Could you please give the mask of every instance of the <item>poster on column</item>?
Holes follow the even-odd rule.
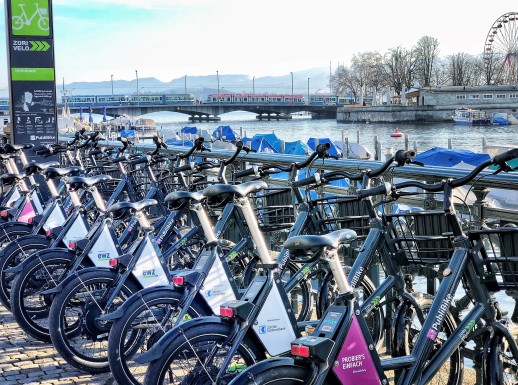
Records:
[[[6,0],[5,5],[9,35],[8,49],[11,107],[11,112],[13,127],[13,134],[12,141],[16,144],[31,143],[35,145],[57,143],[57,118],[54,49],[52,22],[52,7],[51,0]]]

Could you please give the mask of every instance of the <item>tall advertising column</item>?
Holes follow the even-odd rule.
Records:
[[[57,143],[57,117],[54,50],[52,14],[52,0],[5,0],[7,34],[7,50],[10,93],[10,103],[12,126],[12,143],[17,144],[33,143],[35,145]]]

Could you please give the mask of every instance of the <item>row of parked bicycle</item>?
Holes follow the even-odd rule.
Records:
[[[239,141],[231,158],[212,161],[201,137],[188,152],[175,155],[161,152],[166,145],[155,137],[156,150],[148,154],[134,150],[127,138],[114,148],[103,147],[103,138],[96,133],[77,133],[74,141],[46,147],[5,144],[0,150],[0,158],[6,171],[1,177],[3,191],[0,212],[0,302],[12,312],[20,327],[31,337],[51,344],[68,363],[87,373],[111,372],[118,384],[321,384],[446,384],[463,384],[464,360],[470,360],[477,374],[477,384],[518,384],[518,330],[495,298],[494,292],[507,293],[510,297],[518,291],[518,230],[510,225],[495,229],[466,229],[456,212],[453,196],[455,188],[469,184],[488,166],[496,166],[495,172],[514,170],[505,163],[518,156],[518,148],[492,158],[461,178],[434,183],[407,180],[396,184],[383,179],[386,172],[412,162],[415,153],[400,150],[376,170],[324,172],[328,148],[322,143],[306,160],[286,166],[270,163],[241,168],[250,150]],[[386,209],[401,196],[442,192],[443,210],[392,214]],[[416,291],[415,278],[425,270],[441,281],[433,294]],[[345,178],[353,187],[347,195],[322,194],[320,187]],[[279,188],[266,183],[270,175],[281,172],[288,173],[289,188]],[[383,279],[376,286],[366,274],[378,262],[383,268]],[[27,161],[27,153],[35,151],[39,156],[59,159],[43,163]],[[278,247],[271,241],[281,234],[286,238]]]

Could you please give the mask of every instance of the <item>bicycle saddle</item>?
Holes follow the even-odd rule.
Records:
[[[26,175],[30,175],[38,173],[50,167],[57,167],[60,165],[59,162],[55,161],[52,161],[43,163],[39,162],[32,162],[24,166],[24,168]]]
[[[140,211],[147,207],[155,205],[159,204],[158,203],[158,201],[154,199],[145,199],[138,202],[119,202],[112,205],[107,209],[107,212],[115,212],[121,210],[126,210],[131,209],[135,211]]]
[[[85,177],[75,176],[68,178],[65,182],[69,185],[71,189],[76,190],[85,187],[90,187],[102,182],[104,182],[112,179],[112,177],[108,175],[98,175],[91,177]]]
[[[192,201],[194,203],[199,203],[203,201],[203,200],[207,198],[202,192],[175,191],[168,194],[164,199],[164,201],[170,203],[176,209],[180,208],[187,204],[188,204]]]
[[[9,144],[5,144],[4,149],[6,153],[13,153],[20,150],[25,149],[29,149],[34,147],[34,145],[32,144],[11,144],[7,143]]]
[[[80,166],[70,166],[65,168],[51,167],[45,168],[42,172],[47,178],[52,179],[65,176],[68,175],[78,176],[83,170]]]
[[[304,235],[291,237],[284,242],[284,247],[294,253],[303,253],[303,254],[325,247],[336,249],[343,244],[349,243],[356,239],[357,235],[355,231],[348,229],[344,229],[340,230],[337,230],[325,235]]]
[[[1,174],[0,178],[3,184],[6,185],[10,185],[17,181],[18,181],[24,178],[26,176],[22,174],[8,173],[7,173],[2,175]]]
[[[267,183],[263,181],[259,180],[253,180],[237,185],[218,184],[212,185],[206,188],[202,192],[204,196],[209,197],[215,197],[224,194],[229,194],[236,195],[240,197],[244,197],[252,192],[261,190],[267,188]]]

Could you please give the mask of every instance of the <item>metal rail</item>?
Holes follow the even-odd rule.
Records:
[[[501,173],[494,175],[489,171],[484,171],[474,180],[475,184],[472,190],[478,200],[469,208],[463,204],[458,205],[459,212],[474,215],[477,219],[478,224],[486,224],[489,219],[510,222],[518,223],[518,211],[504,208],[495,208],[488,205],[486,199],[491,188],[495,188],[508,190],[510,194],[518,194],[518,172],[512,173]],[[426,181],[431,183],[450,178],[459,178],[468,174],[470,170],[445,167],[406,165],[402,167],[393,168],[384,177]],[[377,168],[383,162],[370,160],[332,159],[326,159],[324,163],[320,161],[315,165],[329,171],[336,170],[345,170],[350,171],[372,169]],[[261,153],[243,153],[238,156],[242,162],[259,163],[274,163],[284,165],[302,161],[307,157],[299,155]],[[429,196],[423,199],[417,197],[401,199],[397,202],[430,209],[438,208],[439,202]],[[216,159],[229,158],[234,152],[229,150],[212,150],[211,152],[203,153],[203,157]],[[161,151],[173,153],[182,153],[186,151],[186,147],[178,146],[172,146]],[[149,151],[155,148],[153,144],[138,144],[135,148],[141,151]],[[326,186],[324,191],[332,193],[342,193],[344,189],[333,186]],[[287,181],[271,177],[270,182],[275,185],[287,185]],[[105,142],[109,146],[118,146],[121,142]]]

